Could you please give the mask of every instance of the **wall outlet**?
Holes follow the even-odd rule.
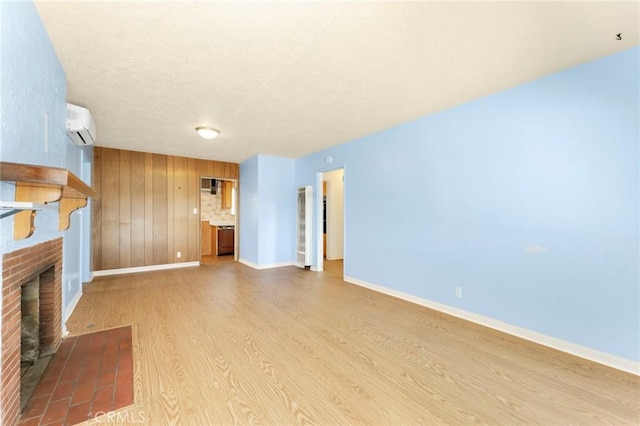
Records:
[[[181,253],[179,250],[176,255],[177,258],[181,258]]]
[[[193,214],[196,215],[197,215],[198,211],[198,210],[197,208],[193,208]]]
[[[460,287],[455,287],[455,297],[460,298],[462,298],[462,288]]]
[[[71,290],[72,281],[71,283],[70,279],[68,282],[67,291],[70,292]]]

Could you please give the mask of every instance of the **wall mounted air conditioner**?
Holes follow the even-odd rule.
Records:
[[[91,114],[88,109],[67,103],[67,113],[66,126],[67,134],[74,144],[81,146],[92,145],[96,142],[96,130],[95,123]]]

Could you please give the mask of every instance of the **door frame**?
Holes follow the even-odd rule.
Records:
[[[202,209],[201,200],[202,202],[201,191],[202,179],[212,179],[229,181],[233,181],[232,197],[235,197],[234,233],[234,261],[238,261],[239,255],[239,191],[239,179],[201,175],[198,180],[198,188],[199,194],[197,202],[198,202],[198,222],[202,227]],[[202,234],[201,230],[198,234],[198,261],[200,265],[202,261]]]
[[[323,190],[324,174],[330,172],[342,169],[343,171],[343,260],[343,275],[346,268],[347,258],[347,241],[346,237],[347,233],[346,219],[347,203],[347,167],[345,163],[342,165],[336,165],[335,167],[326,169],[316,173],[316,181],[315,202],[316,206],[315,211],[315,239],[316,243],[315,258],[311,270],[321,273],[324,269],[323,244],[323,225],[322,221],[323,207]]]

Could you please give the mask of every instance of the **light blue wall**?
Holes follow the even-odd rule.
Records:
[[[421,119],[296,160],[296,185],[316,185],[316,172],[328,169],[325,157],[332,155],[331,169],[345,164],[345,275],[472,312],[635,361],[640,361],[639,170],[640,113],[639,48],[633,48]],[[463,287],[463,298],[454,298],[454,287]],[[537,246],[545,251],[535,254],[525,249]]]
[[[82,162],[92,158],[91,149],[75,147],[67,137],[65,129],[66,111],[66,78],[34,5],[30,2],[0,2],[1,18],[1,71],[2,79],[0,95],[2,121],[0,155],[2,161],[52,166],[65,168],[87,181],[89,177],[82,167]],[[36,244],[63,236],[63,314],[71,301],[80,294],[83,274],[90,266],[83,261],[82,251],[81,222],[78,212],[72,214],[70,230],[63,232],[58,231],[58,211],[43,211],[37,213],[35,222],[36,230],[30,238],[18,241],[13,240],[13,217],[0,220],[0,254]],[[14,200],[14,184],[0,183],[0,200]]]
[[[240,258],[260,266],[265,266],[293,262],[295,258],[294,243],[295,211],[294,160],[288,159],[259,155],[240,164]]]
[[[259,264],[259,234],[258,230],[260,213],[258,202],[258,192],[259,188],[258,173],[258,155],[245,161],[240,164],[239,193],[239,231],[240,235],[239,248],[239,258],[250,262],[254,264]]]
[[[294,160],[260,155],[259,160],[259,200],[258,205],[260,212],[259,235],[259,265],[271,265],[295,261],[294,240],[296,204],[296,190],[294,184]]]

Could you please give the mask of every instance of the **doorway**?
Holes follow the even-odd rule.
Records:
[[[237,234],[236,230],[237,220],[237,193],[236,180],[211,177],[202,177],[200,188],[201,249],[200,265],[208,265],[237,260]]]
[[[344,236],[345,226],[344,213],[345,209],[344,198],[345,189],[344,168],[318,173],[319,188],[323,190],[319,194],[318,233],[320,237],[318,240],[316,266],[318,271],[325,271],[343,277],[345,251]]]

